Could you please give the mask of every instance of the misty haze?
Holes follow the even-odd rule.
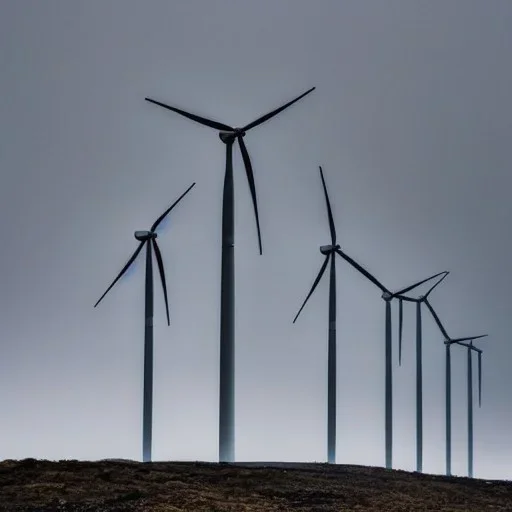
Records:
[[[152,247],[154,291],[151,460],[161,461],[247,461],[332,462],[446,474],[446,335],[464,345],[450,345],[451,419],[451,474],[468,475],[467,350],[472,350],[473,477],[512,480],[511,398],[512,380],[509,333],[512,245],[509,235],[512,219],[511,94],[512,2],[457,0],[449,2],[370,1],[236,0],[46,2],[5,0],[0,18],[0,120],[0,208],[5,234],[0,258],[1,312],[0,402],[2,406],[0,459],[142,459],[146,247],[97,307],[93,307],[140,244]],[[226,452],[219,451],[222,217],[227,147],[232,149],[234,212],[234,340],[233,407],[226,407]],[[391,325],[392,419],[386,440],[386,325]],[[332,401],[330,445],[328,441],[328,339],[336,318],[335,380],[330,379]],[[227,125],[221,129],[207,128],[145,97]],[[235,131],[307,91],[307,95],[258,127]],[[329,317],[329,261],[336,259],[336,301]],[[417,314],[421,306],[421,392],[416,376]],[[421,461],[417,462],[417,393],[422,397]],[[194,183],[194,187],[156,229],[149,226]],[[325,273],[297,320],[293,322],[325,261]],[[168,326],[158,257],[162,253],[170,319]],[[257,195],[257,224],[244,143],[247,147]],[[376,285],[342,255],[356,262],[382,286]],[[319,165],[322,169],[332,213],[330,221]],[[432,276],[438,276],[412,290],[406,288]],[[386,307],[385,293],[396,294]]]

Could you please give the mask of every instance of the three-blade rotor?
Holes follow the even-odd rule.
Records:
[[[446,278],[449,273],[447,270],[430,277],[405,288],[391,295],[391,298],[396,297],[399,302],[399,341],[398,339],[399,347],[399,365],[401,365],[403,334],[403,301],[415,302],[417,303],[426,302],[431,292]],[[406,297],[404,294],[429,281],[439,276],[443,276],[438,281],[431,286],[425,294],[417,298]]]
[[[145,100],[174,112],[200,124],[220,131],[219,135],[222,141],[227,144],[232,144],[236,140],[238,141],[245,169],[252,200],[255,217],[258,239],[259,251],[262,255],[262,245],[259,218],[256,190],[253,170],[249,154],[243,138],[246,134],[246,132],[256,127],[269,120],[313,91],[315,86],[299,96],[276,109],[260,117],[241,128],[236,128],[226,124],[197,115],[149,98],[145,98]]]
[[[294,324],[302,310],[316,288],[324,273],[331,257],[334,258],[336,253],[378,287],[380,288],[383,293],[390,292],[376,278],[349,256],[343,252],[337,242],[337,238],[331,205],[324,177],[322,167],[319,165],[319,170],[326,203],[327,214],[331,239],[331,245],[320,246],[320,251],[325,257],[324,261],[310,291],[307,296],[293,321]]]
[[[478,356],[478,386],[479,406],[481,406],[482,386],[482,350],[473,345],[473,341],[479,339],[489,336],[486,334],[476,336],[457,338],[451,339],[434,309],[426,298],[425,302],[445,339],[444,342],[448,347],[453,344],[464,346],[473,351],[477,352]]]
[[[294,324],[319,283],[327,267],[327,265],[331,257],[334,257],[334,253],[339,246],[336,245],[336,232],[332,212],[331,206],[323,173],[322,167],[319,165],[319,170],[325,197],[331,240],[331,245],[321,246],[319,251],[325,256],[324,261],[310,290],[293,321]]]
[[[473,341],[482,338],[489,336],[486,334],[467,338],[461,338],[445,341],[445,344],[449,345],[452,344],[456,344],[467,347],[471,352],[471,350],[477,352],[478,356],[478,397],[479,407],[481,407],[482,389],[482,355],[483,351],[473,345]],[[465,341],[469,341],[469,343],[465,343]]]
[[[167,289],[163,260],[160,250],[156,241],[157,235],[155,231],[159,225],[172,210],[195,185],[195,181],[173,204],[162,213],[153,224],[149,232],[136,232],[137,239],[141,240],[139,245],[126,264],[114,280],[93,307],[97,307],[97,306],[125,273],[133,263],[146,243],[151,243],[155,253],[161,281],[165,301],[167,320],[169,326],[170,322]]]

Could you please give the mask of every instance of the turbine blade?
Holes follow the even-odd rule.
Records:
[[[332,245],[336,245],[336,232],[334,223],[333,218],[332,211],[326,186],[325,179],[324,181],[323,171],[321,166],[319,166],[322,183],[326,201],[329,223],[331,238]]]
[[[441,272],[430,277],[422,280],[399,291],[394,293],[393,295],[400,295],[408,292],[424,283],[429,281],[445,273],[446,272]]]
[[[145,98],[145,100],[152,103],[172,111],[181,115],[189,119],[201,124],[218,130],[225,131],[233,131],[233,128],[228,125],[212,120],[196,115],[160,102],[149,98]]]
[[[196,183],[194,182],[173,204],[155,221],[151,227],[150,231],[155,231],[155,230],[162,221],[170,212],[182,199],[195,185]]]
[[[469,337],[466,337],[454,339],[450,340],[453,342],[457,342],[455,343],[466,341],[470,341],[489,336],[486,334],[482,335]]]
[[[445,340],[450,340],[450,338],[439,318],[437,314],[433,308],[427,298],[426,300],[424,301],[433,317],[441,332],[445,338]]]
[[[403,324],[403,303],[402,299],[399,299],[399,366],[401,366],[402,348],[402,344]]]
[[[315,86],[291,101],[276,109],[260,117],[254,121],[243,127],[243,131],[247,131],[257,126],[270,119],[290,106],[301,99],[305,96],[317,88]]]
[[[117,282],[128,269],[134,261],[140,252],[146,241],[142,241],[131,257],[118,275],[115,279],[100,298],[93,307],[96,307]]]
[[[482,354],[478,352],[478,377],[479,397],[479,407],[481,407],[482,387]]]
[[[245,168],[253,205],[256,223],[259,247],[260,255],[262,254],[262,245],[258,209],[256,191],[253,171],[251,161],[244,141],[242,136],[237,136],[238,139]]]
[[[427,297],[428,297],[431,292],[448,276],[449,272],[450,271],[445,271],[443,276],[426,292],[424,296]]]
[[[329,253],[327,256],[326,254],[324,261],[316,278],[313,284],[311,289],[298,312],[295,317],[293,321],[293,323],[295,323],[301,312],[304,307],[316,288],[324,273],[326,269],[329,259],[331,255]]]
[[[451,340],[452,342],[453,343],[469,348],[469,349],[478,353],[482,353],[482,350],[476,347],[470,342],[471,343],[466,343],[462,341],[455,341]],[[473,338],[470,339],[473,340]]]
[[[389,292],[380,282],[360,265],[347,255],[340,250],[341,249],[336,249],[336,252],[351,265],[384,292]]]
[[[163,262],[160,250],[155,239],[153,237],[152,242],[153,246],[156,257],[160,275],[164,296],[168,325],[170,325],[169,309],[168,300],[167,289],[164,269]]]

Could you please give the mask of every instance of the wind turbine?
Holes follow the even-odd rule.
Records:
[[[405,296],[398,296],[399,304],[399,363],[401,366],[402,339],[403,317],[403,301],[407,301],[416,303],[416,449],[417,463],[416,472],[422,472],[423,438],[423,430],[422,385],[422,314],[421,307],[422,303],[426,303],[430,294],[447,276],[449,272],[445,271],[443,276],[423,295],[417,298],[413,298]]]
[[[445,409],[446,423],[446,475],[451,476],[451,361],[450,346],[453,344],[464,346],[468,348],[467,385],[468,415],[467,419],[468,437],[468,476],[473,477],[473,402],[472,379],[472,367],[471,350],[478,352],[478,384],[479,408],[481,404],[482,363],[481,358],[482,351],[473,345],[474,340],[487,337],[487,334],[476,336],[452,339],[449,336],[435,311],[427,300],[426,304],[435,320],[445,339],[445,346],[446,364],[445,368],[446,374]],[[469,344],[464,342],[469,341]]]
[[[319,167],[326,203],[332,244],[320,246],[320,251],[324,256],[324,261],[316,278],[308,294],[293,321],[294,324],[319,283],[330,261],[329,312],[328,350],[328,394],[327,443],[328,463],[335,463],[336,457],[336,279],[335,252],[383,291],[382,296],[386,302],[386,310],[385,349],[386,353],[385,362],[385,431],[386,457],[386,467],[391,469],[392,461],[392,401],[391,310],[390,302],[395,296],[403,294],[442,274],[437,274],[396,292],[392,293],[373,276],[353,259],[342,251],[336,239],[336,232],[329,198],[323,174],[322,167]]]
[[[314,90],[313,87],[293,100],[253,121],[242,128],[238,128],[199,116],[149,98],[145,100],[172,111],[200,124],[220,131],[218,135],[226,147],[226,159],[222,207],[222,252],[221,275],[220,346],[220,388],[219,411],[219,461],[224,462],[233,462],[235,457],[234,442],[234,397],[235,333],[234,316],[235,306],[234,243],[234,201],[232,156],[233,152],[233,144],[238,141],[245,168],[252,199],[255,216],[260,255],[262,254],[262,247],[255,184],[251,161],[245,143],[243,139],[248,131],[256,127],[275,116]]]
[[[134,253],[118,275],[93,307],[96,307],[117,282],[127,271],[146,244],[145,306],[145,327],[144,350],[143,407],[143,437],[142,441],[143,449],[143,462],[151,462],[152,436],[153,368],[153,283],[152,256],[152,248],[154,250],[159,270],[164,296],[168,326],[170,323],[167,290],[162,256],[156,240],[157,236],[156,230],[159,225],[171,211],[192,188],[195,184],[194,182],[152,225],[149,231],[135,231],[134,236],[140,243]]]

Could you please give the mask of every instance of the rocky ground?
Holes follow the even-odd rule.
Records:
[[[54,511],[238,511],[374,511],[382,512],[405,511],[508,511],[512,511],[512,482],[436,476],[373,467],[317,464],[265,463],[241,463],[236,465],[186,462],[165,462],[143,463],[120,460],[92,462],[66,461],[55,462],[26,459],[21,461],[7,460],[0,462],[0,511]]]

